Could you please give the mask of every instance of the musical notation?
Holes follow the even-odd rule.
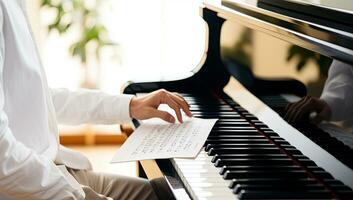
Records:
[[[121,148],[117,151],[112,160],[112,162],[122,162],[151,159],[172,158],[195,158],[198,154],[217,119],[209,119],[189,118],[184,121],[184,123],[169,124],[157,119],[146,120],[128,139]]]

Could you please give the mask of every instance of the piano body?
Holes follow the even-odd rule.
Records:
[[[149,178],[164,177],[170,185],[176,199],[353,199],[353,150],[317,127],[308,123],[292,125],[283,120],[278,110],[286,104],[266,102],[261,97],[291,94],[300,97],[306,95],[306,88],[301,82],[289,79],[267,80],[251,76],[250,84],[240,84],[242,75],[232,71],[221,56],[221,33],[224,22],[230,21],[312,51],[353,65],[353,33],[351,26],[340,23],[338,28],[327,27],[309,20],[305,20],[269,10],[270,6],[265,1],[225,0],[221,2],[205,2],[200,8],[200,14],[208,26],[206,38],[206,48],[201,62],[189,76],[179,80],[161,80],[154,82],[129,82],[124,89],[124,93],[132,94],[149,92],[162,88],[181,93],[189,102],[194,116],[204,118],[220,118],[205,143],[205,147],[195,160],[181,159],[171,159],[139,161],[138,171],[140,176]],[[135,126],[139,125],[139,121],[134,121]],[[233,62],[232,68],[237,67]]]

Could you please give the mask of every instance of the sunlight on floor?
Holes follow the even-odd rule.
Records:
[[[70,146],[68,147],[76,150],[82,153],[88,157],[91,162],[93,166],[94,171],[101,172],[105,172],[109,173],[120,174],[128,176],[136,176],[136,163],[134,162],[121,163],[115,164],[111,164],[110,161],[112,158],[114,154],[119,147],[118,145],[100,145],[96,146]]]

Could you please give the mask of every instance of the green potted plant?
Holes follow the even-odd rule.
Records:
[[[41,0],[41,8],[54,10],[55,14],[55,18],[53,20],[47,27],[49,32],[56,31],[62,35],[74,30],[79,30],[79,36],[70,46],[69,50],[71,55],[80,59],[84,71],[83,80],[80,87],[89,88],[97,88],[99,84],[100,70],[99,66],[89,66],[88,60],[89,62],[88,56],[92,56],[99,62],[102,49],[107,46],[115,46],[117,45],[110,40],[106,26],[100,21],[100,14],[99,10],[103,1],[99,0],[91,0],[89,6],[85,0]],[[96,67],[97,74],[95,80],[92,80],[89,76],[89,71],[91,67]],[[91,52],[96,52],[92,54]]]

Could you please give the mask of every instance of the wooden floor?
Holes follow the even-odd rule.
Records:
[[[68,147],[79,151],[88,157],[93,165],[93,169],[98,172],[105,172],[117,174],[120,174],[128,176],[136,176],[136,162],[131,162],[112,164],[110,162],[114,154],[119,147],[119,145],[96,145],[92,146],[68,146]]]

